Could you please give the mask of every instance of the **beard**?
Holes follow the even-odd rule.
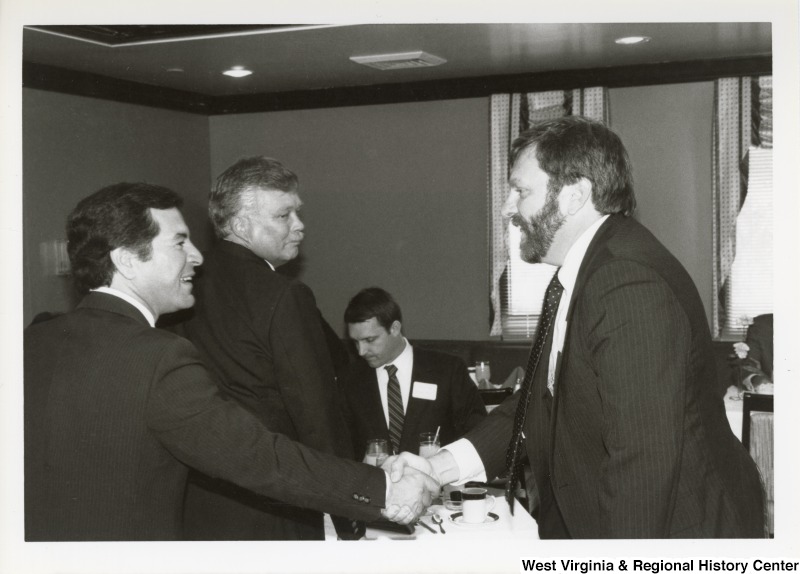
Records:
[[[549,192],[544,206],[529,220],[526,220],[518,214],[512,216],[512,223],[521,229],[520,254],[522,260],[528,263],[540,263],[547,254],[552,244],[556,233],[564,224],[566,217],[561,214],[558,207],[557,193]]]

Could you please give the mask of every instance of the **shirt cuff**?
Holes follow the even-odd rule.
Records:
[[[452,482],[453,485],[460,485],[470,481],[486,482],[486,475],[483,463],[477,451],[470,441],[466,439],[460,439],[443,447],[442,450],[447,450],[452,454],[459,468],[459,476],[457,481]]]

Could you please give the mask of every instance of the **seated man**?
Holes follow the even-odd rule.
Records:
[[[180,210],[181,200],[173,191],[155,185],[122,183],[104,188],[80,202],[70,216],[67,226],[69,256],[76,285],[86,296],[74,311],[49,318],[43,316],[25,331],[24,427],[25,447],[25,537],[26,541],[179,540],[188,466],[284,502],[363,520],[377,519],[383,507],[402,513],[399,521],[407,523],[424,510],[415,495],[430,503],[429,490],[439,490],[425,475],[406,475],[391,484],[383,471],[308,448],[268,429],[236,402],[224,400],[191,342],[154,326],[160,315],[192,307],[194,270],[204,259],[192,243]]]
[[[367,440],[376,438],[387,439],[393,452],[409,451],[419,453],[419,433],[439,431],[440,444],[445,444],[460,437],[487,416],[476,386],[469,377],[464,363],[455,357],[411,346],[402,333],[401,310],[390,294],[381,288],[373,287],[363,290],[350,300],[344,315],[349,335],[363,361],[358,361],[342,379],[342,386],[349,412],[356,456],[363,457]],[[399,391],[398,409],[392,409],[389,405],[394,395],[393,386]]]

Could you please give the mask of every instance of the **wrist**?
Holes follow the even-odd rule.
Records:
[[[433,478],[438,482],[440,486],[454,482],[459,479],[460,473],[458,465],[455,458],[451,452],[445,449],[440,451],[435,455],[429,459],[434,474]]]

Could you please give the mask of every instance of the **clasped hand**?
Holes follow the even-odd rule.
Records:
[[[405,452],[398,455],[389,457],[381,467],[389,474],[391,481],[385,508],[381,513],[386,519],[402,524],[408,524],[419,518],[431,504],[434,497],[438,495],[441,485],[430,463],[424,458]]]

